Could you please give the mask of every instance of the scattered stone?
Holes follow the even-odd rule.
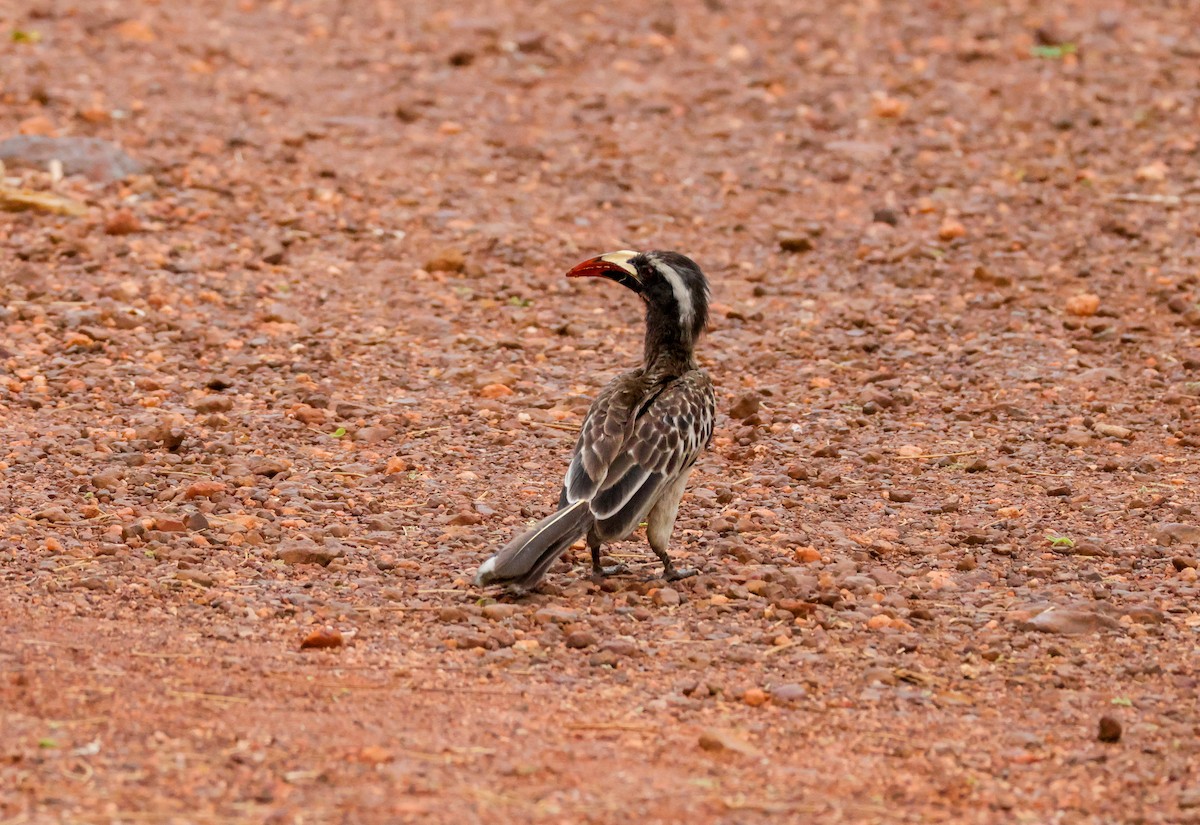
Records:
[[[1157,543],[1161,546],[1169,546],[1176,544],[1200,545],[1200,526],[1183,523],[1164,523],[1157,526],[1154,531]]]
[[[1134,432],[1131,429],[1121,426],[1100,422],[1093,426],[1093,431],[1103,436],[1116,438],[1122,440],[1127,440],[1131,438]]]
[[[639,649],[636,641],[629,637],[623,636],[607,639],[601,643],[600,650],[611,652],[617,656],[633,656],[639,653]]]
[[[176,516],[164,516],[155,517],[154,524],[154,529],[166,533],[182,533],[187,531],[187,527],[183,518]]]
[[[1159,609],[1146,605],[1135,605],[1130,607],[1123,609],[1123,614],[1129,617],[1134,623],[1143,624],[1161,624],[1166,621],[1165,614]]]
[[[807,466],[797,463],[793,463],[788,466],[786,470],[786,474],[790,479],[797,480],[807,480],[811,474]]]
[[[887,494],[890,501],[901,503],[907,503],[912,501],[915,496],[913,492],[905,490],[894,490],[889,490]]]
[[[952,241],[964,237],[967,231],[965,226],[958,220],[951,218],[947,218],[940,225],[938,231],[938,236],[941,241]]]
[[[176,570],[175,577],[178,580],[192,582],[204,587],[209,587],[213,585],[214,581],[213,577],[203,571],[195,569]]]
[[[793,553],[797,561],[807,564],[821,561],[821,554],[815,547],[809,546],[798,547]]]
[[[806,235],[788,235],[779,239],[779,246],[782,251],[792,253],[802,253],[811,251],[814,247],[812,239]]]
[[[315,564],[327,567],[334,559],[343,555],[343,550],[339,546],[319,545],[310,539],[302,538],[283,542],[277,552],[278,557],[288,565],[303,564]]]
[[[597,636],[591,630],[576,630],[567,635],[565,643],[568,648],[577,649],[582,649],[591,647],[597,644],[598,640]]]
[[[742,701],[746,704],[752,707],[757,707],[766,703],[770,698],[766,692],[758,688],[750,688],[743,693],[742,697]]]
[[[698,741],[700,748],[706,751],[716,753],[733,753],[749,757],[756,757],[760,755],[760,750],[737,733],[726,729],[710,728],[701,733]]]
[[[53,523],[66,523],[72,521],[72,517],[61,507],[57,506],[50,506],[34,514],[33,518],[38,521],[45,521]]]
[[[204,414],[222,412],[226,412],[232,409],[233,405],[233,400],[231,397],[219,395],[209,395],[201,398],[193,403],[192,407],[198,414]]]
[[[189,514],[185,520],[185,525],[189,531],[199,531],[209,529],[210,525],[207,519],[203,513],[196,511]]]
[[[812,615],[818,610],[818,604],[797,599],[785,598],[779,600],[775,605],[777,609],[789,613],[794,617],[808,616]]]
[[[1059,608],[1051,607],[1022,623],[1022,629],[1062,635],[1084,635],[1105,630],[1117,629],[1121,626],[1118,621],[1105,614],[1090,610],[1070,608]]]
[[[1200,569],[1200,559],[1186,557],[1180,556],[1172,557],[1172,565],[1176,571],[1182,571],[1186,569]]]
[[[130,209],[120,209],[109,216],[105,223],[104,232],[109,235],[119,236],[132,234],[142,231],[142,224]]]
[[[770,690],[770,696],[773,701],[783,704],[787,704],[798,703],[806,700],[808,695],[804,687],[798,684],[792,683],[774,686]]]
[[[483,606],[482,611],[483,617],[491,621],[501,621],[519,613],[519,608],[516,604],[502,603],[493,603]]]
[[[1200,808],[1200,787],[1195,787],[1181,791],[1178,801],[1178,805],[1180,809],[1193,809]]]
[[[409,467],[408,462],[404,459],[397,456],[393,456],[387,460],[384,469],[384,474],[389,475],[395,475],[407,471]]]
[[[1092,433],[1086,430],[1072,427],[1068,429],[1065,433],[1058,434],[1052,437],[1051,442],[1074,448],[1079,448],[1084,447],[1092,443],[1094,437]]]
[[[654,592],[653,601],[656,605],[668,607],[678,606],[681,601],[681,597],[678,591],[672,588],[664,587]]]
[[[560,624],[568,624],[579,620],[579,611],[573,609],[551,606],[540,609],[532,615],[535,622],[541,624],[553,623]]]
[[[894,209],[887,207],[878,208],[873,211],[872,220],[874,222],[886,224],[894,227],[898,225],[899,221],[899,213]]]
[[[739,398],[729,410],[730,417],[740,420],[745,420],[751,417],[757,413],[761,406],[761,397],[756,393],[747,393]]]
[[[1100,717],[1098,727],[1098,741],[1106,743],[1116,743],[1120,741],[1123,733],[1122,726],[1120,722],[1112,716],[1105,715]]]
[[[513,395],[513,390],[502,384],[495,383],[483,386],[478,393],[480,397],[489,400]]]
[[[262,246],[260,252],[260,257],[263,262],[270,265],[278,265],[283,263],[286,253],[286,249],[280,240],[275,238],[268,238],[262,242]]]
[[[1098,295],[1088,293],[1084,293],[1073,296],[1066,301],[1065,308],[1068,314],[1080,317],[1087,317],[1094,316],[1100,307],[1100,299]]]
[[[225,482],[210,479],[198,481],[188,486],[184,494],[184,498],[188,500],[193,500],[197,498],[201,498],[210,499],[219,494],[224,492],[226,488]]]
[[[274,477],[284,472],[289,469],[290,465],[282,460],[265,457],[259,457],[252,460],[249,467],[250,471],[255,475],[259,475],[269,477]]]
[[[12,166],[28,166],[44,168],[52,161],[57,160],[62,164],[63,172],[68,175],[80,174],[95,182],[108,183],[143,171],[143,166],[115,144],[96,138],[66,137],[51,137],[32,135],[23,135],[0,141],[0,161]]]
[[[466,256],[461,250],[450,248],[441,251],[426,261],[424,269],[429,272],[451,272],[456,273],[465,271],[466,265]]]
[[[393,437],[396,433],[392,428],[384,426],[370,426],[359,429],[353,433],[353,441],[359,444],[370,445],[381,443]]]
[[[114,491],[120,488],[121,482],[121,475],[118,470],[113,469],[94,474],[91,478],[91,484],[98,490],[105,490]]]
[[[467,621],[469,617],[468,613],[460,606],[451,605],[442,607],[438,612],[438,620],[443,623],[458,623]]]
[[[326,649],[344,646],[344,638],[340,631],[333,629],[325,628],[313,630],[301,643],[300,649]]]

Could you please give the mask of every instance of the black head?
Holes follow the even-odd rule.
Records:
[[[683,339],[692,345],[698,339],[707,324],[709,291],[707,280],[697,264],[688,257],[674,251],[650,251],[641,253],[623,250],[596,257],[577,265],[567,273],[568,277],[593,276],[605,277],[627,287],[640,295],[657,321],[677,324]]]

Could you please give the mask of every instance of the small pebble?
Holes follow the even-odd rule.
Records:
[[[1106,715],[1099,719],[1097,740],[1107,743],[1115,743],[1121,740],[1123,731],[1121,723],[1113,717]]]

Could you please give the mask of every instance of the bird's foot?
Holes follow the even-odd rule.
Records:
[[[629,569],[626,564],[620,563],[615,565],[607,566],[594,565],[592,571],[591,577],[593,581],[599,582],[608,577],[628,573]]]
[[[669,582],[676,581],[692,577],[698,575],[698,570],[689,568],[676,568],[668,565],[664,571],[663,578]]]

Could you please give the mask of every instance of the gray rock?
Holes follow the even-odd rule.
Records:
[[[778,703],[785,704],[800,702],[807,698],[807,692],[803,686],[793,683],[772,686],[769,691],[772,700]]]
[[[121,179],[129,175],[142,173],[144,166],[126,153],[117,145],[101,139],[80,137],[51,137],[31,135],[22,135],[0,141],[0,160],[12,166],[28,166],[43,167],[55,160],[62,163],[64,173],[68,175],[80,174],[96,182],[105,183]]]

